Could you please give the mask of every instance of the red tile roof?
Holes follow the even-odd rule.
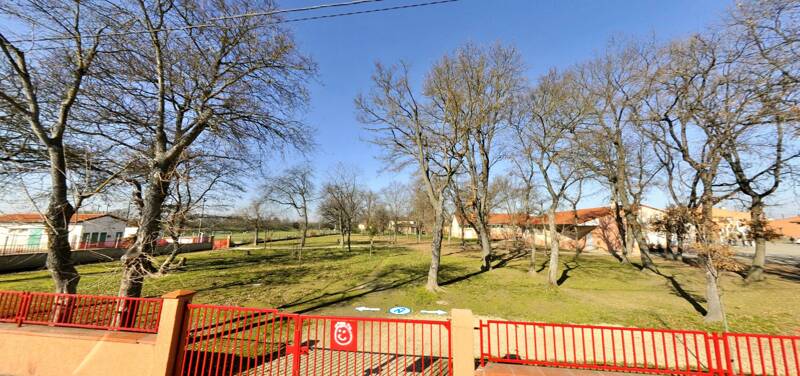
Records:
[[[44,221],[43,215],[36,213],[19,213],[15,214],[6,214],[0,215],[0,223],[43,223]],[[72,216],[71,223],[78,223],[102,217],[106,216],[116,217],[110,214],[104,213],[77,213]]]
[[[580,224],[589,222],[595,219],[611,215],[613,215],[613,211],[611,207],[598,207],[594,208],[590,208],[557,212],[555,214],[555,221],[557,225],[571,225],[575,223],[575,218],[577,215],[577,223]],[[531,218],[531,224],[547,224],[547,215],[540,216]]]
[[[575,215],[577,215],[579,224],[588,222],[598,218],[614,214],[612,208],[608,207],[598,207],[594,208],[579,209],[573,212],[572,210],[556,212],[555,220],[557,225],[569,225],[573,224]],[[516,224],[524,221],[525,216],[521,214],[491,213],[488,221],[490,225],[499,225]],[[547,215],[535,217],[530,217],[529,222],[534,225],[547,223]],[[458,222],[463,225],[463,217],[457,216]]]

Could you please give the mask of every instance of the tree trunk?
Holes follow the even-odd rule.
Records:
[[[69,223],[74,213],[74,209],[68,200],[68,190],[65,172],[66,164],[63,150],[60,140],[53,140],[57,145],[47,147],[51,165],[50,174],[52,187],[48,205],[45,215],[45,230],[48,240],[47,244],[48,250],[46,264],[55,285],[55,293],[77,294],[77,287],[80,279],[80,275],[75,267],[71,257],[71,247],[69,243]]]
[[[672,234],[667,233],[669,234],[666,235],[665,255],[668,259],[672,260],[676,260],[675,252],[673,252],[673,247]]]
[[[344,250],[345,248],[345,235],[344,222],[342,221],[340,221],[340,246],[341,250]]]
[[[755,242],[755,251],[749,271],[748,269],[746,280],[750,282],[760,281],[764,279],[764,270],[766,259],[766,244],[764,216],[764,206],[760,199],[754,199],[750,209],[752,227],[751,231]]]
[[[258,225],[255,226],[254,243],[254,247],[257,247],[258,243],[259,227]]]
[[[304,208],[304,213],[302,225],[301,232],[300,244],[299,245],[301,249],[305,247],[306,240],[307,236],[308,226],[308,217],[307,213]]]
[[[535,236],[536,236],[535,232],[535,228],[531,229],[531,238],[532,242],[531,242],[529,271],[528,271],[530,275],[535,275],[537,274],[536,267],[536,247],[535,240],[536,242]]]
[[[162,208],[169,185],[169,180],[163,178],[167,173],[157,170],[151,177],[143,202],[143,207],[141,212],[140,225],[137,231],[136,243],[130,248],[126,252],[121,258],[123,265],[122,278],[119,291],[119,296],[132,297],[140,297],[146,275],[154,271],[151,258],[155,253],[160,230],[162,212]]]
[[[373,255],[374,243],[374,236],[371,235],[369,239],[369,255],[371,256]]]
[[[352,251],[351,244],[351,230],[348,230],[347,232],[346,239],[347,245],[347,249],[348,251]]]
[[[548,283],[553,286],[558,286],[558,273],[559,251],[559,243],[556,230],[555,215],[555,202],[548,211],[548,224],[550,235],[550,256],[548,276]]]
[[[706,270],[706,290],[707,312],[703,320],[708,323],[716,322],[720,322],[724,320],[724,313],[721,299],[718,287],[718,274],[716,269],[713,264],[711,257],[707,255],[704,259],[704,267]]]
[[[631,261],[628,258],[628,245],[629,243],[628,238],[628,234],[626,230],[626,226],[621,212],[619,203],[615,202],[614,215],[615,223],[619,237],[621,245],[621,252],[622,256],[620,262],[626,264],[627,264]]]
[[[440,266],[441,256],[441,250],[443,235],[444,216],[442,207],[444,203],[437,203],[438,207],[434,209],[434,222],[432,235],[431,252],[431,262],[428,274],[426,289],[429,291],[435,292],[440,290],[438,282],[438,274]]]
[[[626,221],[630,227],[633,239],[638,246],[643,269],[655,270],[655,266],[652,260],[647,242],[644,236],[641,225],[637,216],[630,211],[632,210],[626,210]]]
[[[486,271],[491,270],[492,266],[491,265],[492,253],[491,244],[491,240],[488,228],[482,221],[477,221],[477,226],[480,230],[478,231],[481,244],[481,261],[482,259],[481,270]]]
[[[173,237],[173,245],[172,250],[168,256],[161,265],[158,270],[159,274],[163,274],[167,272],[170,266],[174,261],[180,249],[179,237]]]

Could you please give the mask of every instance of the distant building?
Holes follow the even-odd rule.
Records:
[[[72,218],[69,227],[69,241],[73,249],[114,247],[116,243],[122,240],[126,224],[125,220],[110,214],[100,213],[76,213]],[[45,229],[43,215],[36,213],[19,213],[13,214],[0,215],[0,253],[28,252],[47,249],[47,235]]]
[[[747,239],[749,233],[751,217],[749,212],[738,211],[714,207],[712,210],[712,219],[717,226],[719,233],[719,238],[722,243],[737,243]]]
[[[420,227],[417,221],[411,220],[398,220],[396,224],[394,220],[389,221],[388,231],[393,232],[395,231],[399,234],[408,235],[417,234],[419,227]]]
[[[613,207],[598,207],[556,212],[555,219],[558,240],[562,249],[570,249],[580,248],[586,250],[620,250],[622,246],[617,228]],[[505,213],[492,213],[489,217],[489,224],[490,234],[493,240],[514,239],[523,239],[528,242],[534,241],[537,246],[549,245],[551,235],[549,229],[547,216],[531,216],[526,220],[523,216]],[[644,225],[645,236],[649,245],[666,245],[665,235],[649,229],[649,225],[654,219],[663,214],[662,210],[642,205],[639,215]],[[469,225],[465,218],[454,215],[450,228],[451,236],[468,239],[477,239],[477,231]],[[529,228],[526,232],[521,232],[523,227]]]
[[[768,222],[769,228],[770,227],[785,237],[790,237],[796,239],[800,239],[800,216],[793,217],[782,219],[771,220]]]

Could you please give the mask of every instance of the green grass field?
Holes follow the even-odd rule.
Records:
[[[454,240],[443,257],[440,279],[445,290],[437,294],[427,292],[424,287],[429,261],[427,246],[402,237],[403,244],[392,246],[385,236],[377,239],[374,254],[369,256],[366,237],[355,236],[353,251],[338,250],[336,235],[310,239],[302,262],[293,257],[291,241],[271,243],[267,249],[209,251],[181,255],[187,258],[186,269],[146,280],[144,295],[155,296],[176,289],[189,289],[198,291],[195,302],[260,307],[277,307],[287,311],[348,315],[364,315],[353,310],[357,306],[378,307],[384,311],[395,305],[409,306],[413,311],[458,308],[467,308],[484,317],[566,323],[606,324],[643,327],[720,330],[720,326],[706,326],[702,319],[704,280],[702,271],[680,263],[658,259],[662,276],[617,263],[612,257],[585,255],[573,263],[571,254],[563,252],[560,272],[562,283],[558,288],[548,287],[545,278],[544,254],[538,256],[541,272],[533,277],[527,274],[527,255],[505,255],[497,269],[483,273],[479,272],[480,259],[476,251],[461,251]],[[722,279],[723,296],[731,331],[791,334],[800,334],[800,281],[787,277],[771,276],[764,282],[746,286],[737,274],[725,274]],[[80,292],[90,294],[116,294],[120,276],[118,263],[81,265]],[[45,270],[0,275],[0,290],[50,291],[53,283]]]

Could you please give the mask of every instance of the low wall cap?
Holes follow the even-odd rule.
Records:
[[[182,290],[177,290],[166,293],[161,296],[162,298],[167,299],[177,299],[177,298],[193,296],[196,292],[197,291],[190,290],[186,290],[180,289]]]

